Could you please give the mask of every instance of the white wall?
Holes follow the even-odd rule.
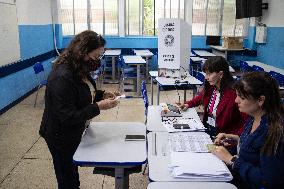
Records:
[[[21,25],[42,25],[51,24],[51,0],[18,0],[16,1],[18,16],[18,24]]]
[[[284,1],[282,0],[267,0],[266,3],[267,1],[269,5],[268,10],[263,10],[262,23],[266,24],[269,27],[283,27],[284,25]]]

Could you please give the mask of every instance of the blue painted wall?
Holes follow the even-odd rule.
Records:
[[[53,42],[53,36],[52,25],[50,24],[48,25],[19,25],[19,33],[20,45],[21,59],[25,59],[45,53],[54,49]]]
[[[158,48],[158,41],[157,37],[138,37],[140,36],[134,37],[112,37],[106,36],[105,38],[107,42],[106,47],[109,48],[147,48],[154,49]],[[192,39],[192,48],[205,49],[209,49],[210,47],[205,45],[205,40],[207,39],[203,36],[193,36]],[[70,42],[73,38],[73,36],[66,36],[62,37],[62,48],[64,48],[68,46]]]
[[[20,47],[21,55],[21,59],[26,59],[43,54],[50,51],[54,50],[53,43],[53,38],[52,25],[48,24],[49,25],[19,25]],[[27,93],[38,85],[36,83],[36,79],[32,66],[23,70],[14,73],[0,79],[0,92],[1,96],[0,101],[0,110],[4,108]],[[52,59],[43,62],[47,75],[52,67],[50,63]]]
[[[268,27],[267,30],[267,43],[263,44],[256,44],[257,51],[258,53],[257,60],[264,63],[283,69],[284,69],[284,27]]]

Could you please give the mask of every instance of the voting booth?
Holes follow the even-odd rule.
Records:
[[[190,53],[191,41],[191,27],[188,23],[181,19],[173,18],[163,18],[158,20],[158,60],[159,76],[163,76],[176,77],[180,78],[184,77],[188,74]]]

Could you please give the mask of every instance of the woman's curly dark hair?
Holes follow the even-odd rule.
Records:
[[[86,30],[75,36],[73,40],[71,41],[69,45],[58,58],[54,64],[52,69],[56,69],[60,64],[67,64],[72,71],[73,71],[76,76],[82,79],[88,76],[90,71],[84,59],[86,55],[94,50],[105,46],[106,42],[104,38],[100,35],[95,32],[90,30]]]

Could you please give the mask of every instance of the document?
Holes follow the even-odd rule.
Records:
[[[232,179],[232,176],[229,170],[225,164],[219,159],[214,155],[210,153],[201,153],[181,152],[172,152],[170,156],[170,166],[169,166],[171,173],[172,176],[176,178],[191,178],[195,179],[199,178],[203,178],[210,181],[210,179],[215,180],[220,180],[228,181]]]
[[[181,132],[177,133],[170,133],[168,139],[171,152],[200,152],[198,153],[205,152],[209,152],[208,149],[208,144],[213,144],[212,140],[211,140],[209,135],[205,133],[197,132]]]

